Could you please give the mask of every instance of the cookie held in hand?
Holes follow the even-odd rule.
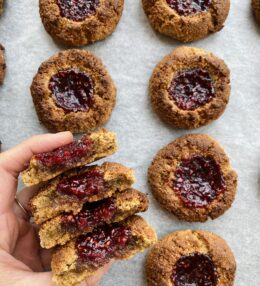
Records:
[[[106,68],[103,64],[100,59],[90,52],[85,50],[77,50],[73,49],[60,52],[41,64],[33,80],[31,87],[31,92],[33,100],[39,120],[52,132],[69,131],[76,133],[86,132],[94,129],[106,123],[110,117],[116,101],[116,89],[113,81]]]
[[[150,79],[149,92],[153,108],[162,120],[171,125],[177,128],[197,128],[207,124],[219,118],[224,111],[228,103],[230,95],[230,72],[224,61],[218,58],[211,53],[201,49],[186,47],[179,47],[170,54],[163,58],[163,60],[156,66]]]
[[[84,204],[98,201],[112,196],[117,192],[121,192],[131,187],[135,180],[133,170],[120,164],[107,162],[102,164],[101,166],[92,166],[75,169],[67,172],[53,179],[40,188],[39,192],[31,199],[30,204],[32,215],[36,223],[40,224],[52,218],[65,212],[71,212],[75,215],[81,211]]]
[[[214,219],[225,213],[231,206],[235,198],[237,186],[237,175],[231,166],[229,160],[222,147],[213,139],[207,135],[199,134],[187,135],[179,138],[169,144],[158,152],[153,161],[149,169],[149,181],[153,194],[162,206],[182,220],[204,222],[209,218]]]
[[[53,281],[59,286],[73,286],[96,273],[100,268],[112,259],[129,259],[136,254],[143,251],[155,243],[157,239],[156,234],[152,227],[142,218],[138,216],[133,216],[124,221],[109,225],[107,225],[92,232],[81,236],[74,240],[72,240],[60,248],[54,253],[51,264],[53,275]]]
[[[75,140],[69,144],[56,149],[55,150],[34,155],[30,161],[29,166],[26,170],[22,172],[22,178],[25,185],[28,186],[35,185],[49,180],[68,170],[91,163],[97,160],[113,154],[117,149],[116,137],[115,133],[110,132],[105,129],[100,129],[100,130],[87,134],[83,135],[81,139]]]
[[[86,233],[93,231],[95,228],[104,226],[104,225],[122,221],[131,216],[137,213],[146,211],[148,207],[148,199],[146,195],[134,189],[128,189],[125,191],[116,193],[113,197],[92,203],[86,203],[80,212],[76,215],[65,213],[48,221],[41,226],[39,233],[42,248],[51,248],[57,245],[63,245],[72,239]]]
[[[80,46],[96,42],[105,38],[114,32],[123,12],[124,0],[79,0],[75,1],[59,0],[40,0],[39,2],[41,19],[46,30],[54,39],[65,44],[73,46]]]
[[[233,254],[226,242],[220,237],[212,233],[204,231],[197,231],[187,230],[174,232],[168,235],[154,245],[149,254],[146,261],[146,277],[148,286],[167,286],[171,285],[178,286],[190,285],[203,286],[233,286],[235,277],[236,267],[235,259]]]
[[[229,13],[230,5],[230,0],[142,0],[144,10],[152,27],[157,31],[163,34],[184,42],[191,42],[203,38],[212,33],[220,31],[223,27],[225,21]]]

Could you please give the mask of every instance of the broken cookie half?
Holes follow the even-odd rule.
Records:
[[[143,251],[155,243],[157,239],[156,234],[152,227],[142,218],[138,216],[133,216],[124,221],[104,226],[93,231],[93,232],[85,234],[71,241],[64,246],[57,249],[53,256],[51,264],[53,273],[53,281],[59,286],[73,286],[90,276],[94,275],[98,270],[112,259],[129,259],[136,254]]]

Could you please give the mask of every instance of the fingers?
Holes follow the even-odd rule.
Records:
[[[71,132],[67,132],[62,132],[55,134],[50,134],[38,135],[34,136],[20,144],[10,150],[0,154],[0,166],[5,170],[16,178],[18,177],[19,173],[25,169],[29,161],[34,154],[50,151],[59,147],[70,143],[74,140]]]

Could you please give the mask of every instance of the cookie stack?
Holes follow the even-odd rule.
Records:
[[[37,194],[30,200],[30,207],[35,223],[40,226],[39,234],[42,247],[47,249],[54,248],[52,260],[53,279],[58,285],[67,286],[75,285],[94,273],[112,259],[127,259],[153,244],[156,240],[156,234],[149,224],[142,218],[134,214],[146,211],[148,207],[148,200],[146,195],[132,188],[135,178],[132,170],[118,163],[105,162],[101,166],[96,165],[86,166],[86,165],[116,152],[117,146],[115,134],[104,129],[101,129],[95,132],[86,134],[80,139],[53,151],[34,155],[28,168],[23,172],[22,177],[25,184],[29,186],[44,182]]]

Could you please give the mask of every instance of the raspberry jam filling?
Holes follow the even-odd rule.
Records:
[[[111,225],[107,225],[104,227],[97,229],[91,233],[81,236],[77,239],[76,244],[76,248],[79,258],[79,262],[86,263],[95,267],[101,266],[108,262],[111,258],[115,257],[128,246],[132,238],[132,233],[130,228],[126,227],[121,224],[113,224]]]
[[[201,12],[207,11],[212,1],[213,0],[166,0],[170,8],[174,9],[180,16],[187,16],[195,14]]]
[[[174,286],[216,286],[217,284],[218,277],[217,273],[216,268],[210,256],[203,254],[195,253],[190,255],[181,257],[177,262],[174,268],[172,276],[172,281]]]
[[[201,208],[206,206],[215,199],[216,199],[219,194],[223,193],[226,189],[225,181],[220,166],[213,158],[197,155],[187,159],[183,159],[177,168],[175,172],[175,178],[173,181],[173,189],[186,206],[190,207],[194,207]]]
[[[85,204],[83,208],[79,214],[75,215],[63,215],[62,220],[64,227],[74,227],[83,230],[90,227],[95,227],[111,222],[117,210],[117,208],[116,204],[113,199],[110,198],[108,199],[93,203]]]
[[[95,14],[100,1],[98,0],[57,0],[60,10],[61,16],[66,18],[70,20],[78,22],[83,21],[88,17]]]
[[[73,112],[88,111],[93,104],[94,89],[94,85],[93,81],[90,76],[83,72],[77,69],[67,69],[59,72],[52,76],[49,82],[49,88],[52,94],[54,99],[57,106],[61,108],[67,113]]]
[[[42,166],[42,167],[50,169],[57,169],[67,167],[71,166],[70,165],[80,161],[80,159],[88,154],[92,147],[93,143],[89,137],[85,136],[83,136],[80,140],[74,141],[73,142],[69,144],[56,149],[54,151],[37,154],[34,158],[38,161],[39,161]]]
[[[180,109],[185,110],[194,110],[198,108],[203,106],[211,101],[215,96],[215,92],[214,83],[212,78],[208,71],[198,68],[186,70],[180,72],[174,77],[172,81],[169,89],[169,93],[170,97]]]
[[[58,183],[57,188],[57,192],[71,196],[75,197],[80,200],[83,200],[90,197],[100,193],[104,192],[107,188],[104,178],[104,175],[102,171],[96,169],[92,169],[92,170],[86,172],[82,174],[73,176],[63,180]]]

